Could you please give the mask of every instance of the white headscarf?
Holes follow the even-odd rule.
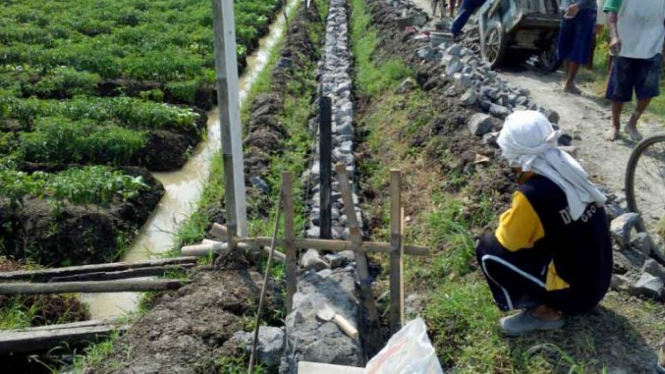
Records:
[[[511,167],[521,167],[524,172],[532,171],[549,179],[560,187],[566,195],[572,219],[576,220],[580,218],[589,203],[605,204],[606,198],[589,180],[586,173],[578,162],[569,155],[556,147],[556,133],[547,118],[538,111],[517,111],[507,117],[497,141],[502,150],[502,154],[510,163]]]

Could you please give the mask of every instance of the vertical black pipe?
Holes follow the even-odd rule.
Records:
[[[320,172],[320,239],[332,239],[331,188],[332,160],[332,106],[330,97],[322,97],[319,101],[319,116],[320,134],[319,138],[320,160],[319,168]]]

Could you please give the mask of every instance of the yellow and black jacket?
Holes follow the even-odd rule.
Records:
[[[479,243],[477,251],[479,264],[487,278],[498,305],[503,310],[527,308],[541,304],[546,304],[568,314],[582,313],[596,306],[608,290],[612,271],[612,249],[606,215],[603,207],[590,204],[579,220],[572,220],[569,211],[566,196],[562,189],[544,176],[532,175],[519,186],[513,198],[511,209],[502,215],[495,235],[487,235]]]

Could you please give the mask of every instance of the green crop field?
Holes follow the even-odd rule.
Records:
[[[159,200],[161,186],[143,171],[128,171],[127,167],[142,167],[154,171],[176,170],[184,164],[195,146],[204,137],[207,110],[214,105],[214,46],[212,22],[212,4],[210,0],[89,0],[73,1],[0,0],[0,182],[0,254],[49,265],[109,260],[116,259]],[[266,34],[279,9],[280,0],[240,0],[234,1],[239,69],[245,68],[246,56],[259,46],[259,38]],[[76,246],[79,259],[66,246]]]

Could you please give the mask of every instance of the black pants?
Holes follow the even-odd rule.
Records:
[[[525,249],[514,252],[509,251],[502,247],[494,235],[487,235],[480,240],[476,252],[478,261],[485,276],[498,307],[503,311],[518,309],[526,309],[545,304],[566,314],[577,314],[584,313],[596,306],[600,299],[578,287],[573,285],[563,290],[547,291],[546,283],[548,268],[553,259],[552,253],[542,250]]]

